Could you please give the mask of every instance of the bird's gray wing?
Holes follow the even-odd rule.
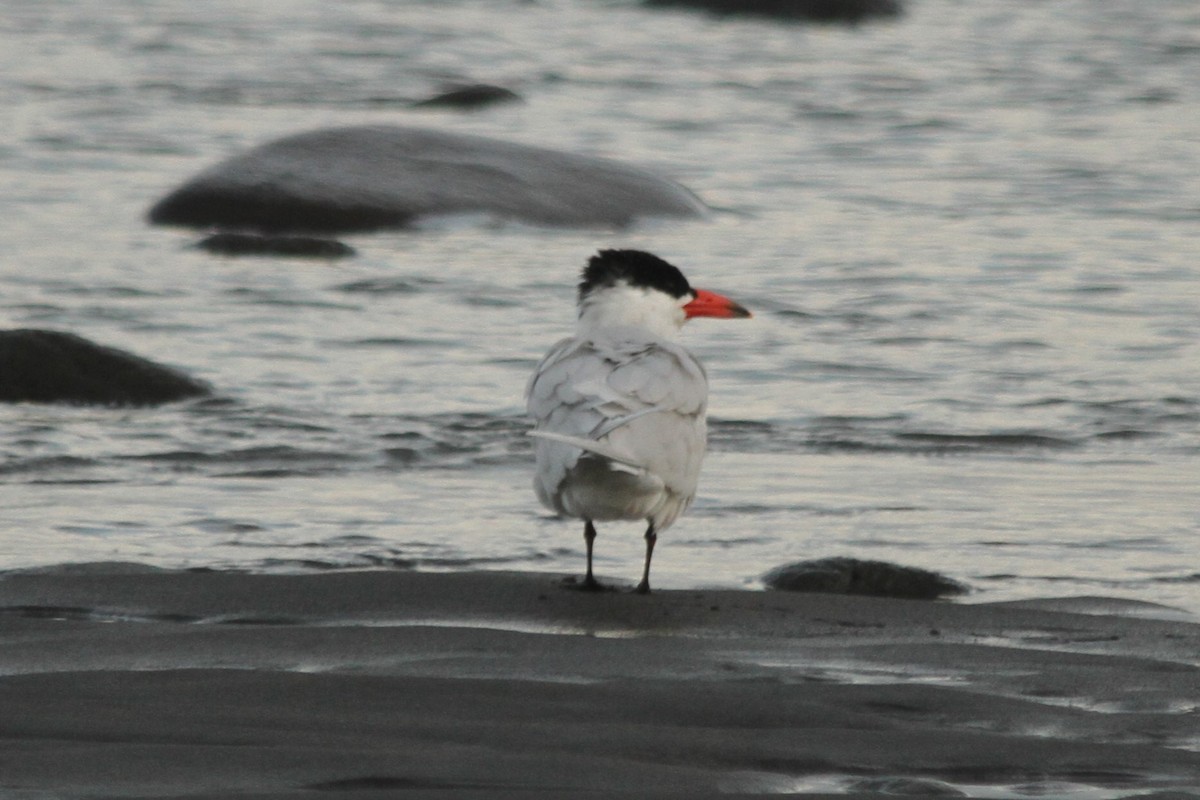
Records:
[[[539,482],[550,493],[587,450],[615,462],[652,473],[670,486],[690,495],[693,490],[704,448],[704,417],[707,395],[707,379],[701,365],[683,348],[665,341],[586,340],[573,338],[560,341],[540,363],[527,389],[527,409],[536,427]]]
[[[533,437],[566,445],[607,458],[610,460],[637,470],[643,469],[639,464],[633,463],[627,454],[620,452],[602,440],[591,439],[543,430],[533,430],[527,434]]]

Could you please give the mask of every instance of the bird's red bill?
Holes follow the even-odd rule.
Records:
[[[696,296],[692,301],[683,306],[687,318],[702,317],[727,318],[746,318],[751,316],[750,312],[739,304],[722,295],[706,290],[695,290]]]

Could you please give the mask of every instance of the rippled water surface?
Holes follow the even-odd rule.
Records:
[[[533,499],[521,393],[537,357],[572,326],[576,272],[598,246],[647,248],[680,265],[696,284],[732,295],[757,313],[753,321],[692,323],[684,337],[710,368],[712,448],[694,510],[660,539],[655,568],[658,586],[749,585],[768,568],[795,559],[850,554],[943,570],[977,588],[980,599],[1103,593],[1200,609],[1200,81],[1200,10],[1191,0],[1037,3],[914,1],[900,20],[850,28],[723,20],[605,0],[526,2],[10,2],[0,22],[0,95],[7,133],[0,142],[0,326],[62,329],[178,366],[216,386],[216,398],[155,409],[0,406],[0,569],[77,560],[128,559],[171,566],[303,569],[355,566],[580,570],[583,556],[579,526],[548,517]],[[291,132],[363,121],[417,124],[608,156],[646,166],[684,182],[718,210],[710,220],[649,222],[621,232],[548,230],[472,217],[430,221],[416,230],[350,237],[359,255],[343,261],[214,257],[191,247],[195,234],[145,225],[148,205],[195,172],[247,147]],[[410,110],[408,103],[454,81],[502,83],[526,100],[471,113]],[[640,526],[608,525],[598,541],[598,571],[632,581],[641,565]]]

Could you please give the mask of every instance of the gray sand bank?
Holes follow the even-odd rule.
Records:
[[[1048,796],[1110,798],[1200,792],[1200,623],[1155,607],[1096,599],[1013,604],[967,604],[740,591],[660,591],[646,597],[619,592],[588,594],[562,588],[557,576],[536,574],[360,572],[288,575],[161,571],[112,565],[0,576],[0,795],[7,797],[385,797],[709,796],[733,793],[828,793],[843,797],[936,796]]]

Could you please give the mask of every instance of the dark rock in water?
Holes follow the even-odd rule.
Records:
[[[195,247],[215,254],[235,256],[282,256],[332,259],[352,256],[357,253],[352,247],[336,240],[301,236],[277,236],[246,233],[223,232],[211,235],[196,243]]]
[[[475,212],[542,225],[590,227],[625,226],[644,216],[702,217],[707,207],[685,187],[647,171],[618,162],[472,136],[396,126],[363,126],[312,131],[273,141],[209,168],[160,200],[148,213],[151,223],[271,233],[302,232],[322,234],[402,227],[423,216]]]
[[[522,101],[520,95],[506,88],[487,84],[472,84],[453,88],[434,96],[411,103],[412,108],[450,108],[466,110],[480,108],[497,104]]]
[[[899,15],[902,9],[898,0],[643,0],[647,6],[667,6],[692,8],[720,15],[745,15],[771,17],[783,19],[835,23],[856,23],[874,17],[891,17]]]
[[[102,346],[70,333],[32,329],[0,330],[0,402],[66,403],[108,405],[153,405],[210,394],[210,389],[207,385],[171,368],[163,366],[118,349]]]
[[[910,599],[932,599],[966,593],[969,589],[964,584],[934,572],[880,561],[870,561],[844,557],[833,557],[819,560],[798,562],[777,567],[763,576],[764,583],[770,588],[783,591],[814,592],[879,596]]]

